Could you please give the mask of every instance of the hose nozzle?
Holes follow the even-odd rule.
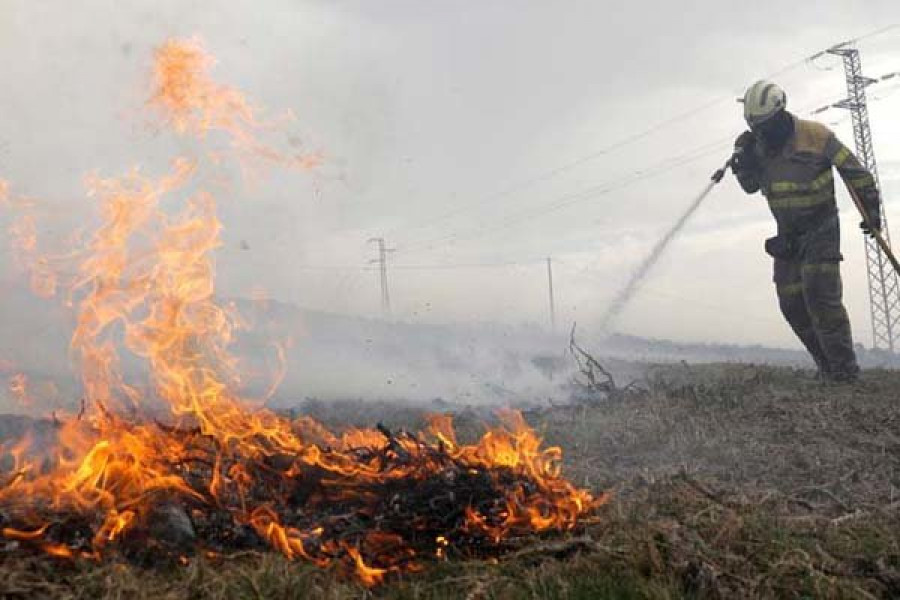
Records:
[[[740,149],[736,149],[732,156],[727,160],[725,164],[712,175],[711,180],[716,184],[720,183],[728,169],[730,168],[733,170],[735,163],[741,151]]]

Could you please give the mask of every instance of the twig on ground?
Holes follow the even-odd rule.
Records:
[[[573,324],[570,335],[569,349],[575,359],[580,372],[587,378],[588,384],[588,388],[592,391],[600,391],[608,393],[612,392],[618,389],[611,373],[607,370],[590,354],[578,345],[575,339],[576,324]],[[605,381],[599,381],[595,372],[599,372],[605,379]]]

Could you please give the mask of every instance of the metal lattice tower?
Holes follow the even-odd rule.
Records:
[[[384,238],[372,238],[367,241],[370,243],[376,243],[378,248],[378,257],[369,263],[377,263],[379,268],[379,279],[381,295],[381,301],[382,315],[386,318],[391,317],[391,304],[388,284],[387,263],[387,259],[388,253],[393,252],[394,249],[386,247]]]
[[[864,235],[873,336],[873,347],[894,352],[900,345],[900,287],[897,275],[873,238]],[[863,76],[859,51],[848,42],[831,48],[826,52],[843,58],[848,97],[833,106],[847,109],[851,112],[857,157],[874,177],[877,188],[881,189],[874,152],[865,89],[877,80]],[[882,196],[881,210],[882,230],[885,239],[890,245],[890,239]]]

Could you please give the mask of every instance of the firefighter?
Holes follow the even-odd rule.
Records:
[[[827,127],[819,123],[798,118],[786,110],[786,94],[777,84],[760,80],[748,89],[743,99],[745,119],[750,128],[736,139],[733,170],[743,190],[750,195],[761,190],[776,221],[777,235],[765,241],[765,251],[774,258],[774,281],[781,312],[816,364],[820,378],[834,382],[852,382],[858,378],[859,369],[854,351],[850,323],[842,299],[840,236],[833,167],[859,195],[873,228],[881,229],[880,196],[873,176]],[[866,235],[872,233],[863,220],[861,227]]]

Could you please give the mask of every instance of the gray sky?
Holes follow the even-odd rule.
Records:
[[[160,131],[142,111],[153,47],[169,37],[199,35],[219,61],[215,75],[276,115],[289,109],[298,116],[289,134],[326,156],[319,173],[288,173],[220,196],[225,244],[218,257],[221,293],[248,296],[254,288],[304,306],[357,314],[377,314],[379,298],[375,273],[364,268],[375,251],[365,240],[383,234],[395,248],[390,279],[397,316],[426,321],[495,319],[509,322],[546,321],[545,256],[553,256],[560,320],[591,325],[639,261],[727,156],[731,140],[744,126],[735,99],[754,79],[776,73],[799,115],[840,98],[844,90],[841,67],[833,58],[806,65],[799,61],[822,48],[900,21],[897,1],[704,2],[437,1],[161,0],[132,1],[0,0],[0,173],[17,191],[45,199],[73,220],[88,219],[91,206],[82,194],[81,176],[92,169],[111,176],[137,164],[157,174],[173,154],[194,146]],[[620,321],[624,332],[685,340],[796,345],[776,307],[769,260],[761,246],[775,228],[762,197],[745,197],[730,176],[700,210]],[[900,93],[887,82],[871,90],[871,116],[890,222],[900,222]],[[846,298],[859,342],[871,342],[862,245],[848,199],[843,195]],[[900,71],[900,28],[859,42],[868,74]],[[839,111],[818,116],[852,144],[849,123]],[[695,113],[625,146],[616,143],[694,109]]]

